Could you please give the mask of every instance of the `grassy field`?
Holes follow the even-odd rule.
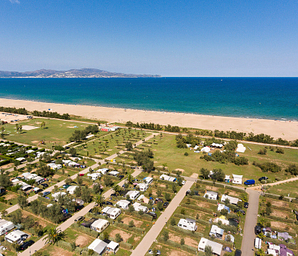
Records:
[[[150,135],[151,134],[143,131],[135,130],[120,129],[116,132],[106,133],[106,135],[95,139],[83,144],[76,147],[78,154],[86,156],[88,155],[103,158],[105,158],[118,152],[125,149],[126,142],[130,142],[134,144],[139,141]]]
[[[279,195],[288,196],[296,198],[298,197],[298,190],[297,192],[298,185],[298,181],[291,181],[293,182],[289,182],[277,185],[268,188],[266,192]]]
[[[189,176],[193,173],[200,173],[200,168],[205,168],[210,170],[220,168],[224,171],[224,173],[229,175],[234,174],[239,174],[243,175],[244,179],[257,179],[262,176],[266,175],[270,179],[274,180],[277,174],[279,179],[289,178],[284,171],[277,173],[279,174],[269,173],[264,173],[256,166],[252,165],[253,161],[262,163],[268,161],[276,163],[285,168],[290,164],[298,164],[298,151],[294,149],[285,149],[283,154],[279,154],[268,149],[265,156],[257,154],[259,150],[264,148],[264,146],[251,144],[243,144],[248,149],[241,155],[249,159],[249,165],[240,166],[230,163],[223,164],[216,162],[207,162],[206,160],[200,159],[203,153],[195,153],[187,149],[181,149],[176,147],[176,143],[175,136],[165,134],[162,138],[158,137],[156,139],[157,144],[152,144],[152,149],[154,156],[155,166],[167,166],[170,171],[177,169],[184,169],[183,175]],[[186,151],[189,155],[187,156],[183,155]]]
[[[43,146],[47,148],[52,148],[53,145],[65,145],[68,141],[75,129],[79,129],[81,130],[88,126],[88,124],[63,120],[57,120],[42,118],[28,120],[17,123],[20,125],[25,126],[25,125],[29,126],[36,127],[36,129],[28,130],[23,129],[22,133],[16,133],[16,124],[7,124],[3,127],[5,127],[5,139],[31,145],[39,146]],[[41,128],[40,126],[42,122],[45,122],[45,127]],[[40,144],[41,140],[45,142],[45,144]]]

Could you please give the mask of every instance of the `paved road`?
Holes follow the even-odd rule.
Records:
[[[242,252],[242,255],[249,256],[254,256],[254,240],[255,236],[254,229],[257,223],[257,217],[258,213],[259,201],[260,192],[252,189],[246,189],[249,194],[249,206],[246,213],[244,232],[241,248]]]
[[[180,204],[185,195],[187,190],[190,189],[193,184],[193,181],[186,181],[186,182],[173,199],[169,205],[151,228],[148,233],[147,233],[139,244],[132,253],[131,256],[141,256],[146,254],[146,253],[150,248],[152,244],[156,239],[159,234],[165,225],[176,209]]]

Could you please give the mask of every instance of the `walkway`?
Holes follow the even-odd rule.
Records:
[[[190,189],[194,182],[192,181],[186,181],[185,185],[183,185],[183,186],[172,200],[168,207],[167,207],[163,213],[145,236],[132,253],[131,256],[141,256],[146,254],[146,253],[150,248],[152,244],[156,239],[163,228],[181,202],[185,196],[187,190]]]

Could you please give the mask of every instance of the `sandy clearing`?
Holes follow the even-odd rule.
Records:
[[[126,218],[122,219],[122,222],[127,225],[128,225],[131,220],[133,221],[135,226],[138,227],[140,227],[143,223],[143,221],[136,220],[130,217],[124,217]]]
[[[124,242],[126,242],[132,235],[124,231],[117,229],[113,230],[111,233],[110,231],[110,236],[114,238],[118,232],[120,234]]]
[[[84,247],[90,244],[92,240],[93,239],[89,237],[84,235],[79,235],[76,239],[75,243],[76,243],[77,246]]]

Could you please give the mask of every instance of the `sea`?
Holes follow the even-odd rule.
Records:
[[[221,116],[249,118],[260,118],[276,120],[298,121],[298,78],[193,78],[182,78],[164,77],[160,78],[39,78],[0,78],[0,107],[2,98],[18,99],[57,103],[91,105],[132,109],[149,110],[168,112],[177,112]]]

